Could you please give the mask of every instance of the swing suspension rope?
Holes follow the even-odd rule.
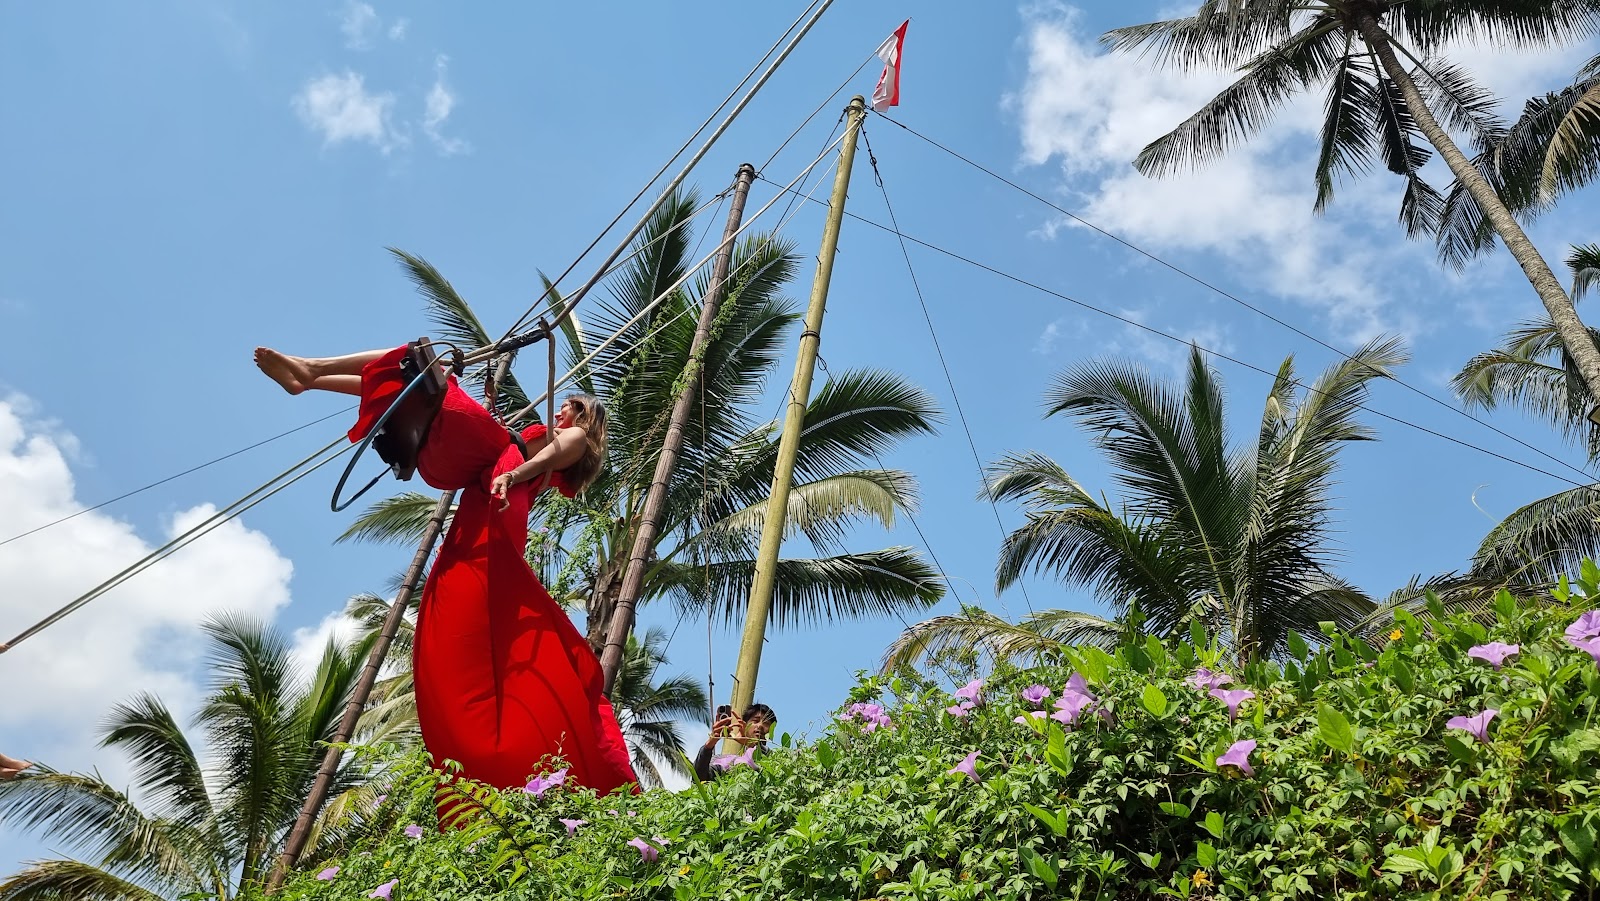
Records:
[[[396,399],[359,447],[351,445],[333,452],[342,439],[337,439],[251,491],[195,527],[178,536],[0,645],[1,655],[162,560],[352,450],[357,451],[340,480],[335,493],[336,509],[343,510],[370,487],[371,483],[346,502],[338,505],[337,499],[355,464],[401,398]],[[553,322],[540,321],[535,329],[510,341],[503,340],[466,354],[446,342],[432,342],[450,346],[455,352],[454,369],[459,372],[466,364],[483,362],[545,338],[553,338],[554,332],[594,283],[613,272],[714,205],[727,193],[720,194],[667,232],[623,257],[627,242],[632,241],[710,147],[804,35],[833,1],[822,0],[823,5],[784,51],[690,163],[671,184],[624,242],[585,286],[566,300]],[[547,418],[553,418],[553,399],[555,392],[587,371],[594,375],[628,360],[628,349],[618,351],[611,360],[595,364],[595,358],[615,344],[629,330],[671,296],[694,274],[770,209],[782,197],[799,193],[795,186],[808,175],[840,141],[834,140],[768,203],[746,220],[739,230],[690,267],[686,273],[557,380],[555,376],[555,349],[553,339],[549,357],[550,376],[545,393],[511,416],[513,422],[522,418],[543,402],[547,404]],[[682,317],[690,307],[652,329],[633,346],[641,346]],[[792,201],[778,227],[766,238],[768,243],[798,210]],[[402,397],[423,379],[414,379],[402,390]],[[760,257],[757,253],[742,263],[736,273]]]

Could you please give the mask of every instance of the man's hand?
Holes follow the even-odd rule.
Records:
[[[705,743],[705,747],[713,747],[719,739],[728,736],[735,725],[742,726],[742,721],[737,714],[730,714],[716,720],[712,725],[710,735]]]

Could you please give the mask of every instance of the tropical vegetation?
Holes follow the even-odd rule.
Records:
[[[1331,536],[1337,452],[1345,442],[1371,440],[1376,436],[1357,420],[1371,380],[1386,377],[1405,359],[1396,341],[1376,341],[1365,346],[1306,385],[1299,384],[1291,357],[1284,361],[1266,398],[1258,429],[1243,446],[1230,441],[1223,386],[1197,347],[1191,351],[1184,383],[1168,386],[1133,362],[1089,362],[1056,375],[1045,395],[1046,416],[1071,415],[1087,430],[1113,467],[1112,477],[1124,493],[1119,506],[1104,501],[1056,462],[1038,451],[1009,455],[989,468],[986,491],[990,499],[1021,502],[1027,521],[1004,540],[997,566],[996,589],[1003,590],[1031,571],[1089,588],[1115,615],[1110,619],[1067,610],[1041,610],[1014,624],[976,607],[920,623],[907,630],[885,655],[886,670],[958,647],[980,647],[999,659],[1045,654],[1080,641],[1112,646],[1139,632],[1163,637],[1186,634],[1193,623],[1208,629],[1235,660],[1245,662],[1283,654],[1292,635],[1315,639],[1323,621],[1352,629],[1374,608],[1370,598],[1334,574]]]
[[[1552,47],[1586,39],[1600,30],[1600,6],[1586,2],[1525,2],[1521,0],[1310,0],[1204,0],[1192,16],[1116,29],[1105,36],[1114,49],[1139,53],[1176,70],[1218,69],[1241,72],[1240,77],[1180,125],[1142,150],[1134,164],[1145,174],[1162,175],[1210,161],[1259,132],[1295,95],[1325,87],[1325,117],[1314,175],[1318,210],[1331,201],[1338,178],[1365,173],[1375,161],[1407,181],[1399,218],[1411,236],[1436,236],[1447,219],[1460,219],[1497,235],[1517,260],[1569,348],[1579,372],[1592,391],[1600,395],[1600,350],[1584,328],[1567,294],[1491,180],[1458,145],[1451,132],[1463,136],[1481,160],[1492,155],[1507,129],[1494,110],[1497,101],[1463,70],[1443,57],[1453,43],[1478,40],[1505,46]],[[1422,169],[1436,151],[1460,187],[1449,199],[1422,177]]]
[[[1486,621],[1433,610],[1397,616],[1389,633],[1369,642],[1331,629],[1316,651],[1294,638],[1283,658],[1240,665],[1196,620],[1189,636],[1064,649],[1057,664],[1023,670],[1004,665],[952,692],[910,672],[863,678],[827,731],[806,744],[786,734],[772,752],[691,791],[598,797],[584,790],[501,793],[479,786],[486,811],[457,830],[432,829],[434,775],[415,764],[392,831],[364,839],[283,889],[284,901],[359,901],[381,890],[388,899],[842,899],[1235,898],[1584,898],[1600,880],[1600,797],[1592,789],[1600,742],[1594,719],[1600,699],[1600,570],[1589,564],[1573,583],[1529,604],[1501,594]]]
[[[103,730],[102,747],[122,752],[132,766],[133,790],[122,790],[97,774],[63,773],[41,765],[0,786],[0,822],[8,832],[32,830],[77,856],[35,861],[0,881],[2,901],[153,901],[184,898],[233,899],[264,876],[273,863],[310,787],[366,656],[366,647],[328,642],[311,672],[299,672],[286,638],[257,622],[224,616],[206,623],[211,681],[196,719],[202,740],[193,740],[162,700],[145,692],[115,706]],[[312,854],[337,845],[368,826],[375,793],[363,762],[347,757],[332,784],[330,798],[313,827]]]

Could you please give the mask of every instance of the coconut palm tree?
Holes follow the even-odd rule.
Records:
[[[42,766],[0,785],[0,823],[11,829],[37,829],[48,839],[87,855],[87,859],[69,858],[35,861],[0,882],[0,900],[91,899],[95,901],[157,901],[164,898],[200,897],[229,901],[267,874],[323,758],[320,743],[332,738],[367,649],[328,643],[313,673],[297,673],[285,638],[252,621],[227,616],[207,623],[212,681],[197,719],[207,745],[199,749],[160,700],[146,693],[114,707],[103,732],[102,747],[119,749],[131,758],[140,804],[96,775],[62,773]],[[362,794],[360,767],[348,763],[335,780],[332,801],[318,818],[316,840],[325,845],[341,841],[363,826],[352,797]]]
[[[685,193],[666,203],[638,239],[636,256],[608,282],[610,295],[586,301],[587,320],[569,319],[562,332],[570,368],[601,345],[597,336],[620,331],[621,339],[576,374],[574,388],[602,397],[609,409],[610,456],[602,476],[573,502],[548,492],[539,499],[529,555],[558,599],[582,603],[592,647],[602,647],[670,411],[678,392],[708,276],[703,272],[634,325],[625,325],[685,274],[690,266],[694,195]],[[754,557],[776,456],[778,422],[753,409],[799,313],[780,293],[799,265],[791,246],[773,235],[754,235],[734,247],[728,293],[705,351],[702,388],[689,418],[686,443],[669,487],[665,516],[640,602],[671,598],[683,608],[732,621],[741,619],[754,571]],[[914,507],[917,485],[910,474],[866,465],[903,437],[932,431],[936,410],[931,397],[894,374],[873,370],[837,371],[810,401],[787,522],[793,536],[802,536],[824,556],[781,560],[771,617],[778,627],[926,608],[942,598],[944,586],[922,554],[905,546],[854,552],[845,548],[846,531],[862,518],[891,526],[897,513]],[[417,257],[397,252],[445,338],[467,346],[485,345],[492,339],[465,301],[433,267]],[[416,493],[378,503],[352,525],[345,537],[411,543],[419,536],[434,500]],[[551,289],[552,308],[564,301]]]
[[[622,664],[610,698],[631,753],[634,770],[645,788],[663,785],[662,765],[687,780],[692,774],[692,765],[684,750],[684,742],[676,721],[683,720],[709,724],[710,709],[706,693],[696,680],[686,675],[677,675],[660,682],[655,681],[659,669],[668,663],[666,648],[669,641],[666,630],[652,626],[641,641],[637,634],[629,636]]]
[[[1491,182],[1457,144],[1450,130],[1466,135],[1481,153],[1490,150],[1505,131],[1493,114],[1493,99],[1462,71],[1436,56],[1452,40],[1475,39],[1540,48],[1589,37],[1600,27],[1600,3],[1575,0],[1204,0],[1193,16],[1112,30],[1105,38],[1117,50],[1138,51],[1178,70],[1219,67],[1242,71],[1242,76],[1171,132],[1145,147],[1134,163],[1144,174],[1162,175],[1212,160],[1259,131],[1295,95],[1326,85],[1324,126],[1315,175],[1319,211],[1330,201],[1336,177],[1364,172],[1375,159],[1407,181],[1400,218],[1411,235],[1435,234],[1445,212],[1445,198],[1418,175],[1431,154],[1421,140],[1438,153],[1524,271],[1573,356],[1577,370],[1593,392],[1600,396],[1600,353],[1558,281]]]
[[[1568,439],[1582,444],[1592,463],[1600,459],[1600,427],[1586,415],[1596,406],[1596,396],[1579,376],[1561,335],[1547,319],[1522,323],[1506,335],[1500,346],[1474,357],[1453,379],[1453,388],[1466,406],[1490,410],[1505,406],[1519,408],[1552,423]],[[1485,537],[1474,555],[1471,573],[1487,585],[1503,584],[1534,588],[1554,582],[1561,574],[1574,571],[1584,558],[1600,556],[1600,485],[1585,485],[1534,501],[1513,512]],[[1582,298],[1600,279],[1600,245],[1575,246],[1566,261],[1573,276],[1573,297]],[[1600,341],[1600,330],[1589,330]]]
[[[998,657],[1032,656],[1067,643],[1115,644],[1137,629],[1162,637],[1185,633],[1198,621],[1242,662],[1284,651],[1290,632],[1317,639],[1322,620],[1353,625],[1372,605],[1367,596],[1332,573],[1331,491],[1339,446],[1375,436],[1355,419],[1370,380],[1388,376],[1405,358],[1395,340],[1370,343],[1305,387],[1296,380],[1292,357],[1284,361],[1268,394],[1254,445],[1232,446],[1227,435],[1223,388],[1197,348],[1192,350],[1182,389],[1159,383],[1136,363],[1088,363],[1057,375],[1046,394],[1047,416],[1070,414],[1086,428],[1113,465],[1115,480],[1126,493],[1118,508],[1099,498],[1051,458],[1036,452],[1009,455],[989,468],[989,498],[1022,502],[1028,521],[1004,540],[997,566],[997,588],[1002,591],[1030,571],[1089,588],[1116,616],[1110,620],[1068,611],[1042,611],[1014,626],[977,611],[912,627],[886,654],[890,669],[959,642],[983,646]]]

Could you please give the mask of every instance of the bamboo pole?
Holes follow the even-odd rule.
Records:
[[[738,169],[723,240],[713,266],[713,273],[683,374],[685,383],[675,403],[633,544],[616,607],[612,614],[601,658],[604,691],[609,697],[622,664],[627,640],[634,623],[637,602],[664,514],[668,484],[685,440],[685,428],[703,372],[703,359],[711,328],[725,295],[734,241],[739,232],[749,187],[755,176],[754,167],[746,162]]]
[[[782,540],[795,462],[820,342],[820,334],[859,132],[865,113],[865,100],[857,94],[847,108],[849,120],[842,146],[816,271],[789,396],[763,528],[734,681],[732,705],[741,714],[753,701],[765,634],[775,583],[776,569]]]
[[[441,531],[455,495],[455,491],[447,491],[440,496],[398,593],[387,615],[361,675],[346,705],[343,717],[324,757],[316,778],[265,886],[266,893],[270,894],[280,887],[305,847],[317,814],[325,801],[342,758],[343,746],[351,738],[412,596],[421,578],[425,564]]]

